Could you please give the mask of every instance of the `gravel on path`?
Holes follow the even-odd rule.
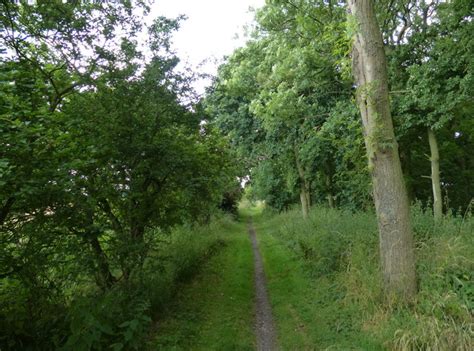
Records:
[[[267,290],[266,281],[262,258],[260,252],[255,230],[251,222],[249,222],[248,229],[253,248],[255,267],[255,277],[256,299],[256,324],[257,346],[257,350],[262,351],[273,350],[277,350],[275,327],[274,326],[271,308],[269,301]]]

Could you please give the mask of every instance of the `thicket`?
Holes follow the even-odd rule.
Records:
[[[3,278],[0,293],[2,304],[0,310],[0,344],[3,350],[45,350],[58,349],[71,350],[110,349],[119,350],[142,349],[149,335],[151,323],[160,317],[160,312],[173,297],[176,290],[181,283],[193,277],[204,261],[224,244],[222,234],[232,220],[227,216],[221,215],[214,218],[209,225],[199,226],[178,226],[167,232],[154,228],[147,231],[145,240],[150,248],[142,269],[130,279],[118,282],[111,289],[105,290],[98,289],[93,279],[85,274],[81,275],[80,279],[72,279],[68,274],[53,282],[58,286],[55,290],[47,287],[40,289],[27,286],[17,279]],[[47,269],[59,275],[63,271],[72,270],[72,263],[58,267],[53,265]]]
[[[193,78],[176,69],[179,60],[171,50],[171,35],[179,26],[180,19],[157,18],[146,27],[144,17],[150,9],[145,2],[19,2],[1,1],[0,6],[0,268],[0,346],[1,350],[18,349],[138,349],[146,336],[152,312],[169,298],[176,281],[190,276],[198,263],[216,247],[217,240],[197,226],[207,224],[227,193],[238,187],[235,168],[227,142],[205,121],[209,118],[200,107],[190,86]],[[187,222],[191,227],[178,229]],[[146,40],[140,38],[140,33],[146,33]]]
[[[474,223],[470,210],[463,216],[448,215],[438,226],[429,212],[417,205],[412,208],[412,218],[415,232],[419,291],[414,304],[405,306],[387,301],[383,294],[380,273],[377,232],[375,216],[372,212],[352,212],[321,207],[313,208],[307,221],[303,221],[297,209],[276,215],[268,210],[266,220],[271,222],[267,225],[272,228],[272,235],[289,248],[304,264],[314,282],[311,300],[318,304],[318,318],[330,324],[329,329],[335,333],[328,337],[336,348],[349,334],[352,340],[372,340],[371,344],[395,350],[473,350],[474,308]]]

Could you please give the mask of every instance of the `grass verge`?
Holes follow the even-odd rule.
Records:
[[[469,219],[447,217],[441,226],[435,226],[430,215],[415,207],[413,213],[413,220],[417,249],[417,273],[419,281],[419,292],[415,306],[409,307],[392,305],[384,300],[379,271],[377,230],[373,215],[366,213],[353,213],[323,208],[314,208],[309,219],[304,221],[297,210],[277,215],[255,216],[254,223],[258,234],[266,271],[270,296],[281,350],[390,350],[473,350],[473,306],[474,272],[473,251],[473,221]]]
[[[255,346],[253,301],[254,297],[253,279],[253,258],[245,224],[234,222],[222,229],[226,232],[220,234],[226,245],[205,263],[198,274],[192,281],[182,284],[177,291],[177,295],[172,300],[163,310],[156,323],[153,336],[148,345],[148,349],[185,350],[253,350]]]
[[[254,221],[258,235],[266,272],[274,319],[277,326],[279,344],[282,350],[383,350],[382,346],[364,333],[354,331],[354,327],[351,322],[351,316],[355,313],[356,306],[345,305],[343,301],[344,293],[333,280],[330,276],[316,278],[313,271],[305,260],[291,249],[278,236],[281,227],[277,217],[272,220],[264,217],[256,217]]]

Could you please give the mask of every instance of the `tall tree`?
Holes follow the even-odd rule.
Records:
[[[376,209],[379,231],[381,260],[385,287],[387,294],[397,296],[402,299],[409,300],[413,299],[416,292],[415,262],[413,236],[410,220],[409,205],[400,162],[397,143],[395,138],[390,108],[387,65],[382,36],[377,21],[372,0],[349,0],[348,5],[351,15],[348,20],[355,28],[352,56],[353,72],[357,87],[357,101],[362,118],[366,146],[373,185],[373,193]]]
[[[72,325],[66,319],[73,300],[83,295],[98,297],[116,292],[143,279],[143,267],[158,247],[157,229],[164,231],[177,224],[204,221],[220,202],[226,187],[234,185],[236,178],[226,144],[210,125],[203,122],[207,117],[198,107],[188,108],[181,102],[188,96],[189,78],[177,73],[175,69],[178,60],[169,49],[169,40],[179,21],[159,17],[149,28],[147,58],[141,55],[136,37],[140,20],[130,2],[66,2],[29,4],[0,1],[0,293],[2,300],[0,311],[1,330],[0,343],[10,349],[56,349],[63,345]],[[69,344],[77,346],[77,337],[88,339],[81,331],[74,332]],[[107,330],[106,334],[112,339],[119,335]]]
[[[393,75],[392,86],[403,93],[395,96],[395,111],[401,117],[402,131],[422,130],[426,135],[423,139],[430,147],[431,182],[434,218],[438,222],[442,217],[442,189],[447,193],[449,183],[457,186],[443,178],[445,169],[441,173],[441,165],[444,161],[443,152],[443,145],[455,142],[455,135],[451,134],[447,141],[445,137],[447,129],[461,121],[472,107],[472,53],[474,42],[472,38],[473,23],[469,19],[472,10],[462,1],[451,3],[433,1],[429,3],[413,1],[409,11],[405,16],[408,20],[408,34],[403,43],[398,44],[392,51],[391,58]],[[455,201],[460,198],[455,189],[452,195]],[[463,204],[461,199],[461,207],[466,208],[470,199]]]

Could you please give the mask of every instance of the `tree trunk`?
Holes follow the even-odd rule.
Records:
[[[311,185],[309,181],[305,180],[305,185],[306,203],[307,203],[308,211],[308,213],[310,209],[312,204],[311,199]]]
[[[335,208],[334,195],[333,197],[332,188],[332,177],[328,174],[325,175],[326,179],[326,184],[327,194],[328,204],[330,208]]]
[[[433,195],[433,208],[434,218],[437,223],[442,219],[442,200],[440,180],[439,159],[439,153],[437,140],[434,131],[430,128],[428,128],[428,135],[431,155],[430,159],[431,163],[431,176]]]
[[[102,247],[98,238],[100,234],[100,230],[94,225],[94,216],[93,212],[89,210],[87,213],[87,220],[84,226],[83,239],[85,242],[89,244],[92,249],[94,256],[95,261],[97,265],[98,272],[96,280],[98,286],[105,290],[106,289],[110,288],[117,282],[116,278],[112,275],[109,264],[108,258]]]
[[[0,226],[3,225],[15,201],[16,200],[12,197],[11,197],[7,199],[7,201],[2,206],[0,209]]]
[[[98,279],[98,284],[104,288],[110,288],[116,281],[115,277],[111,273],[110,268],[108,263],[108,259],[100,244],[99,240],[96,236],[92,236],[89,241],[94,252],[98,266],[99,274],[100,279]]]
[[[304,185],[302,185],[301,188],[300,194],[300,198],[302,206],[302,213],[304,219],[308,218],[309,210],[306,193],[304,189]]]
[[[296,164],[300,180],[300,198],[302,206],[302,210],[303,218],[308,218],[309,212],[311,206],[310,183],[306,178],[304,169],[298,157],[298,152],[295,146],[295,156]]]
[[[373,1],[369,0],[348,0],[348,7],[358,26],[354,38],[352,56],[353,72],[357,87],[357,102],[362,118],[365,140],[373,186],[373,193],[378,223],[381,261],[385,291],[388,296],[393,296],[405,301],[409,301],[413,299],[416,293],[415,263],[413,237],[410,220],[409,205],[398,152],[398,147],[394,134],[389,102],[388,79],[387,66],[382,37],[375,15]]]
[[[329,207],[331,208],[335,208],[335,205],[334,198],[330,193],[328,196]]]

